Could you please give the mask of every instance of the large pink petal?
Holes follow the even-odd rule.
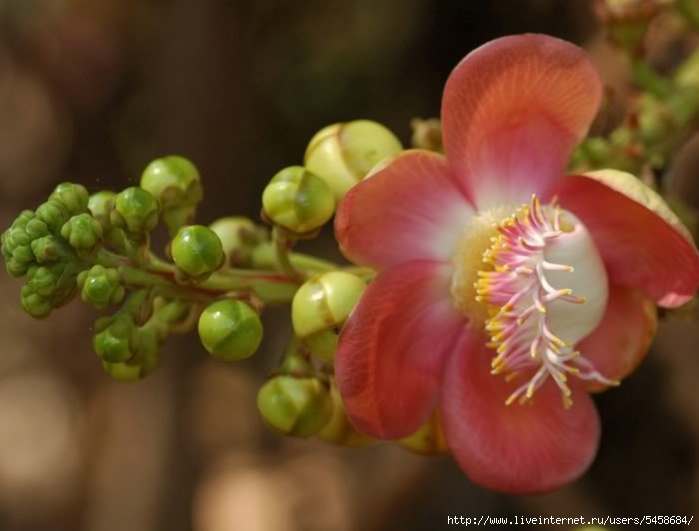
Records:
[[[603,181],[599,179],[605,175],[589,176],[567,176],[550,192],[559,198],[561,206],[575,214],[589,230],[607,268],[610,282],[637,288],[652,297],[659,305],[669,307],[679,306],[693,297],[699,285],[699,256],[690,235],[681,225],[661,199],[647,187],[639,188],[640,182],[631,176],[618,172],[608,172],[616,179]]]
[[[440,155],[426,151],[414,150],[405,152],[388,163],[385,167],[350,190],[341,203],[336,216],[335,226],[337,238],[344,254],[354,262],[375,267],[386,267],[397,263],[420,259],[449,261],[453,255],[455,243],[462,229],[474,213],[469,202],[456,186],[450,176],[444,158]]]
[[[654,301],[635,289],[611,284],[606,310],[599,327],[576,346],[582,356],[594,366],[595,370],[607,379],[620,381],[632,372],[641,362],[649,349],[656,330],[657,320],[657,313]],[[600,391],[609,387],[597,381],[591,381],[586,384],[587,391]]]
[[[438,387],[444,359],[452,350],[464,328],[464,317],[453,309],[449,291],[452,267],[432,262],[413,262],[394,266],[381,273],[368,287],[342,331],[335,364],[336,382],[350,419],[361,432],[376,438],[398,439],[414,433],[429,417],[437,401]]]
[[[479,208],[485,208],[502,204],[518,205],[529,200],[531,194],[543,191],[564,174],[572,150],[586,134],[598,110],[602,93],[602,86],[595,68],[582,49],[564,41],[544,35],[521,35],[497,39],[473,51],[453,71],[446,84],[442,105],[442,118],[445,150],[448,160]]]
[[[574,480],[584,473],[595,456],[599,438],[599,421],[595,407],[588,394],[578,388],[573,391],[573,404],[568,410],[563,407],[560,391],[550,379],[535,393],[532,404],[521,405],[516,402],[508,407],[505,402],[512,392],[523,383],[519,378],[508,383],[503,376],[494,376],[490,374],[493,351],[485,346],[486,338],[476,331],[467,335],[461,351],[452,357],[445,370],[445,378],[440,406],[447,443],[460,466],[474,482],[495,490],[516,493],[537,493],[554,489]]]

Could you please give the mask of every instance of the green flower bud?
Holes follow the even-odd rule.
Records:
[[[232,216],[216,220],[208,227],[216,233],[221,241],[224,253],[228,264],[234,267],[247,267],[251,265],[250,263],[253,251],[259,244],[267,239],[267,233],[263,228],[256,225],[248,218]]]
[[[26,284],[21,289],[21,304],[24,310],[36,319],[42,319],[49,316],[54,307],[50,299],[37,293],[32,287]]]
[[[32,240],[46,236],[50,233],[49,232],[47,225],[42,221],[38,219],[34,218],[27,222],[26,229],[26,233]]]
[[[121,285],[118,271],[114,268],[106,268],[101,265],[95,265],[88,271],[84,271],[80,273],[77,279],[78,286],[82,290],[81,295],[84,302],[89,304],[96,309],[102,309],[108,306],[117,304],[122,301],[125,294],[125,288]]]
[[[18,264],[22,264],[27,266],[27,267],[33,263],[35,259],[34,255],[29,245],[21,245],[16,247],[12,253],[12,260]]]
[[[448,453],[448,449],[438,414],[436,411],[425,424],[413,434],[405,438],[398,441],[398,444],[416,453],[424,455],[438,455]]]
[[[20,246],[27,246],[31,244],[32,240],[32,236],[26,232],[26,226],[11,229],[7,237],[7,244],[10,249],[14,249]]]
[[[63,260],[44,266],[49,269],[56,279],[56,287],[51,296],[51,301],[55,309],[70,302],[77,293],[78,289],[76,280],[78,275],[82,270],[83,266],[79,261],[64,261]]]
[[[57,285],[57,278],[54,272],[50,268],[43,266],[32,266],[28,272],[28,279],[27,284],[32,291],[42,297],[50,298],[55,292]]]
[[[327,222],[333,215],[335,208],[335,202],[332,191],[324,181],[319,177],[300,166],[292,166],[282,170],[274,176],[263,192],[262,200],[264,212],[274,223],[284,227],[295,233],[303,233],[317,229]]]
[[[292,300],[292,322],[295,333],[313,354],[326,361],[332,362],[337,346],[339,331],[354,308],[365,289],[366,285],[359,277],[345,272],[335,271],[315,276],[301,286]]]
[[[43,263],[57,261],[60,257],[60,252],[54,236],[48,235],[36,239],[31,242],[31,250],[38,263]]]
[[[120,382],[129,383],[141,380],[143,376],[141,365],[137,364],[123,363],[111,363],[103,360],[102,365],[105,372],[114,379]]]
[[[208,352],[218,359],[225,361],[230,361],[244,359],[255,353],[259,347],[263,334],[263,326],[257,313],[247,304],[237,300],[227,299],[214,302],[203,311],[198,322],[198,330],[201,342]]]
[[[9,274],[16,277],[25,275],[34,262],[35,258],[31,248],[32,237],[27,231],[27,226],[29,222],[34,220],[34,213],[30,211],[24,211],[14,221],[11,227],[4,232],[0,238],[2,243],[1,250],[3,256],[6,262],[6,267]]]
[[[45,223],[50,232],[55,234],[59,234],[63,225],[67,222],[71,215],[63,204],[56,200],[49,200],[38,207],[36,211],[36,218]]]
[[[312,137],[305,154],[304,163],[307,169],[324,179],[333,191],[336,201],[339,202],[349,189],[364,178],[374,166],[387,157],[392,156],[403,150],[401,143],[391,131],[376,122],[365,120],[360,120],[328,126]]]
[[[370,444],[373,440],[358,432],[351,423],[346,413],[342,400],[336,387],[333,385],[330,390],[330,394],[333,406],[332,413],[326,424],[317,432],[316,436],[321,440],[328,443],[343,446],[360,446]]]
[[[91,195],[88,201],[88,208],[93,217],[102,225],[103,229],[107,229],[111,225],[110,220],[110,215],[113,208],[115,192],[107,190],[103,190]]]
[[[160,201],[162,209],[162,217],[172,234],[184,225],[192,223],[196,207],[203,200],[203,192],[199,172],[192,162],[180,156],[167,156],[153,161],[147,166],[142,175],[140,185]]]
[[[153,230],[157,224],[160,208],[159,204],[156,198],[144,189],[136,187],[130,187],[117,194],[114,198],[114,205],[110,215],[110,221],[114,226],[125,229],[134,234],[141,234],[149,232]]]
[[[125,362],[133,357],[133,352],[131,346],[133,338],[136,333],[136,327],[132,317],[126,313],[119,312],[113,316],[101,318],[96,322],[95,329],[96,333],[93,337],[93,348],[102,360],[111,364]]]
[[[0,239],[2,246],[2,252],[5,257],[9,258],[16,247],[20,245],[28,245],[32,238],[27,232],[26,228],[29,222],[34,219],[34,212],[25,210],[15,219],[10,227],[1,234]]]
[[[271,428],[284,434],[299,437],[309,437],[318,432],[328,421],[332,413],[333,404],[327,385],[315,378],[296,378],[292,376],[281,375],[272,378],[263,384],[257,395],[257,405],[265,423]]]
[[[174,262],[180,272],[186,277],[199,281],[204,280],[223,265],[225,258],[221,241],[214,231],[201,225],[192,225],[181,228],[177,233],[172,241],[171,248],[171,254]]]
[[[79,184],[67,183],[62,183],[57,186],[54,191],[49,197],[49,200],[54,200],[62,204],[71,216],[87,213],[88,207],[88,193],[85,187]]]
[[[92,252],[101,241],[103,230],[99,222],[93,218],[90,214],[84,213],[72,217],[65,223],[61,229],[61,235],[76,251]]]

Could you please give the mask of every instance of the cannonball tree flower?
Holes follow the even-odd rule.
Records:
[[[548,491],[576,479],[588,468],[596,453],[600,432],[598,415],[589,394],[617,384],[638,365],[648,348],[656,326],[656,306],[677,307],[692,298],[699,283],[699,256],[690,235],[659,196],[631,175],[611,170],[583,175],[564,175],[572,150],[586,134],[600,104],[602,86],[594,67],[580,48],[549,36],[528,35],[500,38],[472,52],[454,69],[445,87],[441,109],[445,155],[417,150],[405,151],[348,192],[338,209],[336,231],[342,250],[353,261],[379,270],[342,331],[336,362],[336,380],[350,418],[360,431],[375,438],[398,439],[415,432],[437,409],[451,453],[471,480],[495,490],[526,493]]]

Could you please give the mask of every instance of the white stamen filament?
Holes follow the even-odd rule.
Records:
[[[610,386],[618,383],[605,377],[575,349],[574,345],[596,328],[603,314],[608,293],[606,272],[586,230],[574,216],[565,212],[566,220],[562,222],[563,212],[558,205],[543,206],[534,195],[532,201],[498,226],[498,235],[492,239],[492,246],[484,253],[483,262],[492,269],[480,271],[475,286],[478,300],[490,305],[494,313],[484,326],[491,335],[491,346],[497,353],[492,362],[492,374],[504,374],[508,381],[525,371],[533,376],[513,392],[506,401],[508,405],[518,401],[523,404],[529,401],[550,376],[560,390],[565,408],[572,404],[572,392],[567,382],[570,375],[586,380],[593,380]],[[569,258],[571,263],[560,263],[560,258]]]

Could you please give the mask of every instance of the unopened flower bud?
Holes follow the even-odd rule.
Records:
[[[123,383],[128,383],[140,381],[143,377],[141,364],[122,363],[124,362],[114,363],[103,361],[102,365],[105,372],[114,379]]]
[[[292,301],[292,322],[295,333],[313,354],[326,361],[332,361],[337,347],[339,332],[367,286],[364,281],[352,274],[338,271],[334,271],[315,276],[302,285],[298,290]]]
[[[128,314],[119,312],[113,316],[98,319],[95,326],[96,333],[93,337],[93,347],[100,358],[104,361],[110,363],[119,363],[130,359],[134,355],[131,348],[132,338],[136,331],[136,327],[132,318]]]
[[[255,353],[259,347],[263,334],[263,326],[257,313],[247,304],[241,301],[230,299],[215,301],[203,311],[198,322],[198,332],[203,345],[209,353],[216,358],[225,361],[230,361],[244,359]]]
[[[55,291],[57,284],[57,279],[55,274],[50,268],[43,266],[32,266],[27,273],[28,279],[27,284],[32,291],[42,297],[49,298]]]
[[[223,249],[221,241],[214,231],[204,226],[198,225],[192,225],[181,228],[174,237],[171,244],[171,252],[172,258],[177,268],[186,277],[199,281],[203,281],[222,266],[225,260]]]
[[[398,441],[400,445],[416,453],[424,455],[437,455],[447,453],[448,449],[438,414],[436,411],[425,424],[417,431],[413,434],[405,438]]]
[[[71,215],[64,205],[60,202],[56,200],[49,200],[38,207],[36,211],[36,218],[44,222],[47,226],[50,232],[56,234],[60,234],[60,231],[63,225],[67,222]]]
[[[27,233],[26,229],[28,222],[34,219],[34,213],[30,211],[24,211],[14,220],[12,226],[2,233],[0,239],[2,243],[1,248],[2,254],[6,262],[6,267],[9,274],[16,277],[25,275],[34,262],[34,256],[30,246],[33,238]]]
[[[35,291],[32,287],[26,284],[21,289],[21,304],[24,310],[36,319],[42,319],[48,317],[53,310],[54,306],[50,298],[41,295]]]
[[[79,184],[67,183],[62,183],[57,186],[54,191],[49,197],[49,200],[54,200],[62,204],[71,216],[86,213],[88,209],[88,193],[85,187]]]
[[[332,413],[333,404],[326,384],[315,378],[296,378],[292,376],[282,375],[272,378],[263,384],[258,393],[257,400],[258,408],[266,424],[271,428],[284,434],[299,437],[308,437],[314,435],[326,424]]]
[[[296,233],[305,233],[319,228],[323,225],[332,217],[335,207],[335,201],[331,190],[323,179],[300,166],[292,166],[282,170],[274,176],[263,192],[262,201],[265,214],[276,224]]]
[[[228,264],[234,267],[249,267],[253,251],[260,243],[266,239],[266,233],[263,228],[255,225],[249,218],[234,216],[218,219],[208,226],[212,230],[218,235],[221,241],[225,256]]]
[[[103,229],[107,229],[111,225],[110,220],[110,216],[113,205],[114,198],[116,195],[114,191],[104,190],[91,195],[88,201],[88,208],[93,217],[102,225]]]
[[[35,239],[31,243],[31,249],[38,263],[43,263],[55,261],[61,256],[54,236],[50,235]]]
[[[27,222],[25,230],[27,235],[33,240],[39,238],[47,236],[49,232],[47,225],[42,221],[34,217]]]
[[[149,232],[153,230],[157,224],[160,209],[159,204],[156,198],[144,189],[137,187],[130,187],[117,194],[114,198],[114,205],[110,215],[110,222],[117,227],[124,228],[132,234],[141,234]]]
[[[307,148],[304,159],[304,166],[325,180],[333,191],[336,200],[338,203],[350,189],[367,175],[374,166],[385,158],[394,155],[403,150],[401,143],[392,132],[379,123],[366,120],[359,120],[351,122],[335,124],[324,128],[313,137]]]
[[[163,219],[173,235],[182,226],[192,222],[197,204],[201,202],[203,195],[199,171],[192,162],[181,156],[167,156],[153,161],[147,166],[142,175],[140,185],[157,199],[161,205]]]
[[[110,305],[118,304],[123,298],[125,294],[125,288],[121,285],[118,271],[113,268],[106,268],[101,265],[95,265],[88,271],[84,271],[79,274],[77,280],[78,285],[81,290],[82,300],[97,309],[103,309]]]
[[[92,252],[101,241],[103,230],[99,222],[93,218],[90,214],[83,213],[72,217],[65,223],[61,229],[61,236],[66,239],[71,246],[77,251]]]
[[[351,423],[346,413],[342,400],[336,387],[333,385],[330,390],[330,394],[333,406],[332,413],[325,425],[317,432],[316,437],[321,440],[328,443],[343,446],[359,446],[372,443],[372,439],[358,432]]]

